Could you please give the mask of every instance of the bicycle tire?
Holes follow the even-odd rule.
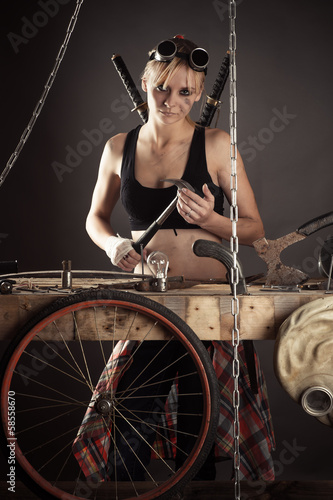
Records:
[[[58,299],[30,320],[12,342],[3,358],[1,376],[1,409],[3,450],[8,450],[8,445],[15,439],[15,451],[17,471],[24,483],[41,498],[59,498],[69,500],[77,500],[85,498],[103,499],[107,490],[107,498],[150,500],[154,498],[168,499],[184,488],[200,469],[214,442],[219,412],[219,392],[217,379],[207,350],[198,337],[180,317],[162,305],[141,295],[119,290],[89,290]],[[93,483],[85,478],[77,461],[73,459],[72,446],[88,405],[93,403],[95,412],[97,398],[91,399],[101,372],[105,368],[107,359],[119,340],[132,341],[137,331],[142,335],[141,321],[149,336],[157,329],[163,337],[162,345],[174,341],[191,359],[199,376],[202,394],[202,414],[200,428],[192,450],[178,470],[168,469],[165,477],[138,483],[130,480],[120,484],[112,480]],[[8,425],[9,399],[14,394],[16,414],[15,438],[10,435],[12,428]],[[112,400],[112,410],[106,415],[110,418],[123,409],[117,410],[119,397]],[[90,359],[94,350],[98,349],[99,355],[103,359],[99,367],[95,358]],[[86,328],[90,336],[98,334],[95,341],[86,340]],[[64,362],[71,365],[72,372],[64,371]],[[65,433],[69,435],[69,441],[63,450]],[[133,340],[140,346],[149,341],[146,336],[143,342]],[[59,463],[57,476],[54,470],[59,457]],[[63,405],[67,411],[58,413]],[[91,362],[85,373],[84,366]],[[151,476],[148,464],[146,472]],[[91,325],[95,322],[95,331]]]

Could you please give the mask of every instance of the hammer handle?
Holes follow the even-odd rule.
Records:
[[[163,223],[172,212],[175,208],[177,203],[178,197],[176,197],[168,206],[156,220],[151,224],[139,238],[132,246],[135,251],[140,254],[141,252],[141,245],[143,249],[160,228]]]
[[[297,229],[297,232],[305,236],[308,236],[321,229],[333,224],[333,211],[330,212],[322,215],[307,222],[301,226]]]
[[[148,228],[133,245],[132,244],[134,250],[139,254],[141,253],[141,244],[143,249],[160,228],[160,226],[157,221],[154,221]]]

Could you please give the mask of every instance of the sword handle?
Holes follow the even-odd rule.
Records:
[[[227,52],[223,60],[218,74],[210,94],[206,99],[206,103],[204,107],[200,119],[197,123],[205,127],[209,127],[212,121],[214,115],[216,111],[220,106],[220,100],[219,100],[227,80],[229,74],[230,58],[229,52]]]
[[[137,110],[143,122],[146,123],[148,119],[147,103],[144,102],[124,62],[121,56],[117,54],[114,54],[111,59],[131,99],[135,107],[132,111]]]

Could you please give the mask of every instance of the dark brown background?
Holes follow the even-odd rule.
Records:
[[[60,269],[62,259],[72,259],[73,269],[111,269],[109,260],[88,238],[84,226],[103,146],[109,135],[129,130],[140,123],[139,115],[130,113],[131,105],[110,58],[116,52],[122,55],[137,85],[149,51],[159,40],[181,33],[207,49],[211,58],[206,88],[209,93],[228,44],[228,22],[227,0],[211,1],[151,0],[119,2],[105,0],[85,1],[64,59],[41,114],[20,156],[0,190],[0,261],[18,259],[19,271]],[[326,0],[242,0],[237,3],[238,144],[254,189],[268,238],[276,238],[294,230],[308,220],[332,210],[332,59],[332,3]],[[75,6],[75,0],[53,1],[53,14],[44,14],[48,0],[7,0],[2,2],[1,29],[2,68],[1,89],[2,120],[1,171],[5,166],[30,118],[53,66]],[[276,455],[278,479],[332,479],[332,460],[331,455],[332,431],[304,413],[282,390],[276,381],[272,368],[272,342],[258,345],[267,377],[278,443]],[[320,246],[333,229],[328,227],[284,252],[284,261],[312,275],[317,275],[316,263]],[[253,250],[246,247],[239,252],[247,275],[264,271],[264,266]],[[124,236],[129,234],[127,221],[122,207],[118,206],[113,221],[115,228]],[[228,84],[224,92],[219,126],[228,130]],[[286,448],[285,442],[306,448],[286,463],[280,462]],[[67,171],[56,175],[54,168],[55,163],[64,165]],[[77,159],[66,158],[67,152],[75,150]],[[228,473],[221,468],[221,476],[228,479]],[[198,119],[198,106],[191,117]]]

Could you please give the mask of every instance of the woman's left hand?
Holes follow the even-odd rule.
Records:
[[[181,216],[189,223],[199,225],[205,224],[214,210],[215,199],[208,187],[205,183],[202,188],[204,198],[189,190],[184,188],[178,191],[178,196],[177,209]]]

